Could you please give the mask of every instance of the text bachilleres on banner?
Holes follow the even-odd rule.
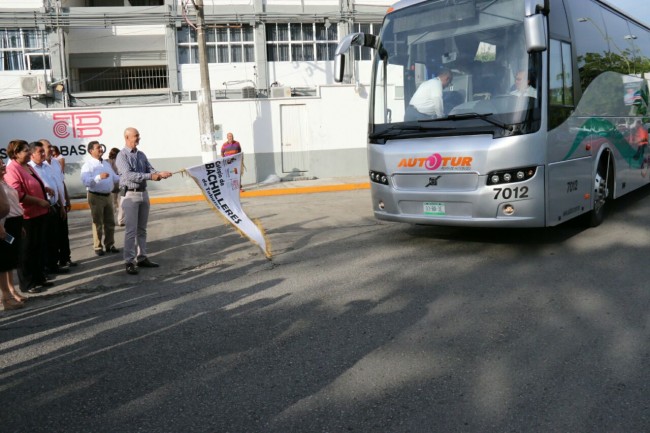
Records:
[[[241,206],[240,199],[240,183],[243,153],[239,153],[228,157],[218,158],[212,162],[188,168],[184,170],[194,179],[206,198],[217,211],[244,236],[260,247],[267,258],[271,258],[270,249],[263,230],[258,223],[254,222],[246,215]]]

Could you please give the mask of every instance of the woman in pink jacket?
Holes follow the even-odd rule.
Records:
[[[31,158],[31,152],[28,143],[23,140],[12,140],[7,147],[8,156],[12,159],[12,163],[7,166],[5,178],[6,183],[17,191],[20,202],[24,212],[23,217],[23,225],[25,236],[22,240],[18,265],[18,274],[21,291],[29,293],[39,293],[48,289],[53,283],[46,281],[44,266],[45,253],[46,219],[50,208],[50,204],[46,197],[48,192],[43,182],[28,164]]]

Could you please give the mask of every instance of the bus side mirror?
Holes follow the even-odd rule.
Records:
[[[545,51],[547,49],[545,28],[544,25],[544,16],[541,14],[536,14],[524,18],[524,26],[527,51],[528,53]]]
[[[345,68],[345,53],[349,50],[351,46],[359,46],[368,47],[376,49],[378,40],[376,36],[359,32],[360,33],[353,33],[346,36],[340,41],[335,52],[335,61],[334,82],[342,82]]]

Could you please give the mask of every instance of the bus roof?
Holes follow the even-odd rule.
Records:
[[[594,0],[598,3],[602,4],[602,5],[611,9],[621,15],[641,26],[649,30],[650,30],[650,23],[646,23],[639,21],[628,13],[617,7],[611,4],[606,0]],[[390,7],[390,12],[428,1],[431,0],[400,0],[393,4],[391,8]]]

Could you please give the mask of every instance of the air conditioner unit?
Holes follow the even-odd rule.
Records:
[[[251,98],[256,98],[256,89],[253,87],[246,87],[242,88],[242,98],[248,99]]]
[[[21,87],[23,96],[45,96],[51,94],[51,90],[48,85],[45,75],[29,75],[21,77]]]
[[[287,98],[291,97],[291,88],[289,87],[272,87],[271,90],[271,98]]]

